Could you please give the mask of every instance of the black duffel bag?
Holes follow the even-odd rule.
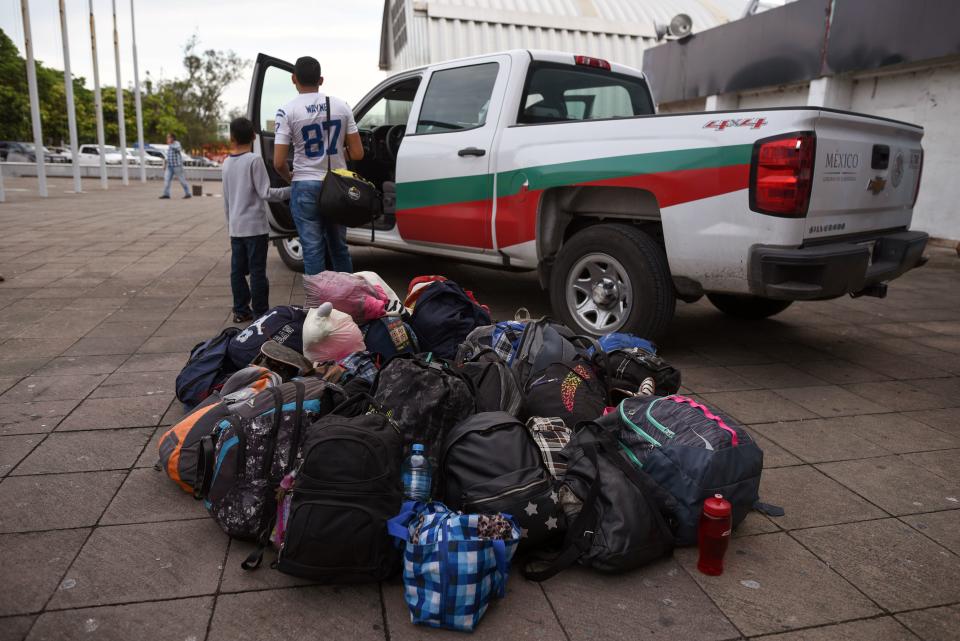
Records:
[[[382,214],[382,197],[375,185],[352,172],[340,170],[335,172],[331,168],[331,155],[327,153],[327,169],[323,182],[319,202],[319,210],[321,215],[332,220],[338,224],[348,227],[360,227],[370,225]],[[326,98],[326,122],[330,123],[330,98]]]

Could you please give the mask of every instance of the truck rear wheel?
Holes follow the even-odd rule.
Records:
[[[763,319],[777,314],[783,311],[791,305],[793,301],[779,300],[770,299],[757,296],[741,296],[725,294],[708,294],[707,297],[714,306],[721,311],[734,317],[745,319]]]
[[[274,240],[274,244],[281,259],[288,268],[295,272],[304,273],[304,267],[302,247],[298,237]]]
[[[632,226],[621,224],[604,224],[592,226],[574,235],[562,248],[553,267],[550,280],[550,299],[555,316],[576,331],[596,335],[619,331],[628,331],[647,338],[656,338],[665,331],[673,316],[676,301],[666,256],[662,248],[648,235]]]

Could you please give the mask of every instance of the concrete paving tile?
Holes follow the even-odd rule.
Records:
[[[216,335],[220,330],[223,324],[226,319],[218,317],[212,320],[197,319],[189,320],[166,320],[157,330],[155,335],[159,337],[171,336],[169,337],[183,336],[200,337],[198,341],[203,339],[203,337],[210,337]]]
[[[788,399],[821,417],[826,417],[885,412],[889,410],[884,406],[850,392],[840,387],[831,385],[827,386],[780,389],[776,390],[777,394]]]
[[[794,363],[795,367],[830,384],[841,385],[855,383],[891,380],[890,377],[862,366],[843,360],[833,359],[816,361]]]
[[[960,447],[960,439],[929,427],[903,414],[886,414],[849,417],[843,419],[858,435],[894,453],[901,453],[943,449]]]
[[[781,531],[779,524],[782,517],[769,517],[756,511],[750,511],[734,531],[732,537],[738,537],[769,533]],[[763,501],[767,498],[762,493]]]
[[[789,363],[797,367],[802,363],[822,362],[832,358],[830,354],[810,347],[794,341],[778,341],[776,342],[758,342],[753,345],[755,350],[777,361]]]
[[[187,354],[182,352],[176,352],[172,353],[140,354],[134,354],[118,368],[117,372],[147,372],[170,371],[179,372],[185,364],[187,359]]]
[[[4,580],[0,582],[0,616],[37,612],[42,609],[50,596],[58,587],[63,574],[86,539],[89,529],[75,529],[23,534],[0,534],[0,564],[4,569]]]
[[[160,422],[161,425],[172,425],[180,421],[185,416],[186,411],[182,403],[175,399],[170,403]]]
[[[9,476],[0,483],[0,532],[21,532],[89,526],[96,524],[101,515],[125,477],[126,472],[98,472],[25,476]]]
[[[745,345],[725,343],[701,344],[691,346],[695,351],[707,357],[718,364],[725,366],[764,364],[774,362],[774,359]]]
[[[960,598],[960,583],[955,578],[960,575],[960,558],[928,539],[906,524],[893,518],[797,531],[792,535],[882,607],[894,612],[957,602]]]
[[[151,428],[133,428],[127,429],[63,432],[56,432],[48,436],[14,471],[13,475],[20,475],[122,469],[130,468],[139,456],[145,444],[153,433]]]
[[[896,618],[910,629],[924,641],[956,641],[958,625],[960,621],[960,605],[953,605],[897,614]]]
[[[42,434],[24,434],[26,435],[0,436],[0,477],[6,476],[45,436]]]
[[[912,527],[954,552],[955,554],[960,555],[960,511],[952,510],[900,517],[901,519]]]
[[[203,639],[213,607],[212,596],[167,601],[45,612],[38,619],[30,633],[27,641],[86,641],[95,637],[98,641],[166,641],[170,639]]]
[[[470,636],[484,640],[516,639],[525,640],[548,640],[564,638],[564,633],[539,585],[524,580],[517,574],[508,581],[506,598],[492,602],[478,627]],[[383,584],[383,601],[390,637],[401,641],[426,639],[437,640],[451,640],[463,637],[463,633],[429,628],[412,624],[399,579]]]
[[[947,371],[934,366],[929,359],[920,360],[898,355],[887,354],[887,352],[871,351],[855,354],[848,354],[843,357],[863,367],[894,379],[900,380],[950,375]]]
[[[82,338],[65,351],[63,355],[72,356],[131,354],[135,352],[145,340],[141,337],[131,337],[89,337]]]
[[[674,560],[668,559],[622,575],[606,575],[573,566],[541,585],[567,634],[572,641],[602,638],[630,640],[639,638],[674,639],[722,639],[739,638],[739,633]]]
[[[94,356],[78,356],[54,358],[45,365],[36,371],[36,375],[63,375],[86,374],[109,374],[115,371],[126,359],[126,355],[98,355]]]
[[[145,339],[152,335],[158,328],[161,321],[152,320],[128,321],[114,321],[108,320],[101,323],[86,334],[89,337],[103,338],[136,337]]]
[[[22,641],[25,637],[33,624],[36,617],[32,615],[16,616],[0,619],[0,641]]]
[[[261,641],[282,641],[322,637],[329,639],[349,639],[353,641],[382,641],[384,637],[379,591],[376,585],[335,587],[308,587],[224,595],[218,597],[209,632],[208,641],[235,641],[242,638],[249,638]],[[282,615],[267,617],[263,613],[282,613]]]
[[[155,372],[116,372],[108,377],[90,394],[90,398],[112,398],[150,396],[158,395],[168,398],[175,394],[175,380],[178,372],[170,371],[157,371]]]
[[[315,582],[285,574],[269,567],[270,563],[275,559],[275,551],[267,550],[262,564],[259,568],[253,571],[244,570],[240,565],[255,548],[254,544],[234,539],[230,541],[230,547],[223,571],[220,589],[221,593],[296,587],[315,584]],[[182,490],[177,490],[186,496]]]
[[[99,297],[82,296],[67,301],[63,303],[63,308],[67,310],[114,310],[126,303],[126,299],[119,297],[113,297],[109,298],[103,297]],[[90,278],[91,281],[96,280],[102,282],[102,278]]]
[[[941,409],[939,410],[924,410],[904,413],[905,416],[915,419],[944,432],[951,434],[952,436],[960,438],[960,412],[955,409]]]
[[[43,357],[53,357],[58,356],[77,342],[77,338],[50,337],[52,338],[14,338],[7,341],[3,344],[4,348],[0,354],[0,361],[28,359],[37,359]]]
[[[757,424],[750,427],[803,461],[809,463],[890,455],[890,450],[866,439],[852,429],[847,418],[817,419],[799,421]]]
[[[6,360],[0,359],[0,366],[4,374],[13,377],[19,377],[31,374],[43,367],[52,358],[48,356],[47,357],[31,358],[19,358],[12,360]]]
[[[940,397],[938,404],[944,407],[956,407],[960,406],[960,376],[954,376],[950,377],[931,378],[921,379],[912,379],[907,382],[914,387],[918,388],[928,393]]]
[[[107,377],[101,374],[75,374],[59,376],[43,376],[35,375],[24,378],[12,388],[0,395],[0,403],[19,403],[35,401],[83,399]]]
[[[823,385],[824,381],[793,366],[781,363],[774,364],[738,366],[729,367],[731,371],[753,383],[754,387],[766,389],[815,386]]]
[[[902,515],[960,508],[960,482],[947,480],[898,456],[818,464],[818,469],[889,513],[896,515]]]
[[[785,530],[850,522],[885,517],[886,513],[810,466],[793,467],[765,470],[761,480],[760,495],[763,501],[783,507],[786,514],[774,519],[777,525]]]
[[[841,577],[785,533],[775,533],[742,538],[732,538],[726,555],[724,573],[717,577],[703,575],[696,568],[698,552],[695,548],[684,548],[675,553],[679,561],[711,599],[744,635],[751,636],[832,623],[879,614],[880,610]]]
[[[217,587],[228,539],[211,519],[164,523],[106,526],[97,528],[66,574],[66,579],[76,583],[71,590],[59,590],[50,603],[49,608],[58,609],[206,595],[213,594]],[[272,611],[257,608],[256,612]]]
[[[168,478],[163,471],[157,471],[151,467],[132,470],[104,514],[100,523],[106,525],[178,520],[209,517],[201,501],[196,500]]]
[[[757,385],[734,372],[730,368],[715,366],[717,367],[690,367],[682,369],[682,380],[684,387],[698,393],[703,393],[755,389]]]
[[[802,461],[780,446],[755,431],[755,426],[751,426],[751,436],[763,451],[764,455],[764,469],[782,467],[801,464]]]
[[[168,398],[159,395],[113,399],[87,399],[65,420],[58,426],[58,431],[105,429],[124,427],[149,427],[158,425],[162,416],[170,402]]]
[[[954,335],[938,335],[934,336],[917,337],[915,340],[923,345],[945,351],[960,354],[960,336]]]
[[[193,347],[201,340],[194,336],[168,336],[158,337],[156,336],[149,339],[139,348],[138,353],[158,353],[181,352],[186,356]],[[212,337],[216,332],[211,334]]]
[[[737,392],[722,392],[702,394],[706,402],[728,413],[741,422],[748,424],[816,418],[816,414],[790,401],[770,390],[754,390]]]
[[[892,617],[877,618],[838,624],[763,637],[764,641],[916,641],[916,637]]]
[[[171,427],[162,425],[155,429],[147,445],[134,465],[137,468],[153,467],[158,461],[159,452],[158,448],[160,439],[165,432]]]
[[[959,449],[945,450],[904,454],[902,458],[924,468],[946,480],[955,482],[960,480],[960,448]]]
[[[21,377],[17,376],[12,377],[0,377],[0,393],[4,392],[12,387],[19,381]]]
[[[864,398],[869,399],[891,410],[898,411],[904,411],[941,408],[960,403],[960,399],[950,399],[939,396],[902,381],[885,381],[883,382],[861,383],[843,386],[845,389]]]

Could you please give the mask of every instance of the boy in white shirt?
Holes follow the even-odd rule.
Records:
[[[281,176],[291,182],[291,213],[295,222],[303,251],[305,274],[310,275],[324,271],[328,249],[333,271],[353,272],[352,263],[345,239],[345,230],[338,225],[324,218],[319,208],[319,197],[329,158],[331,169],[346,168],[346,153],[350,159],[356,161],[363,158],[363,147],[351,108],[344,100],[318,92],[323,81],[319,62],[311,57],[301,57],[296,61],[292,79],[300,95],[278,111],[275,120],[274,167]],[[292,176],[287,164],[288,148],[292,144],[294,148],[294,159]],[[327,98],[331,112],[327,123]]]

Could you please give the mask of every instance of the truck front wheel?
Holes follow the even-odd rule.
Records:
[[[302,247],[298,237],[288,238],[275,240],[274,244],[281,259],[288,268],[295,272],[304,273],[304,267]]]
[[[725,294],[708,294],[707,297],[714,306],[721,311],[731,316],[744,319],[763,319],[778,314],[791,305],[792,301],[777,300],[754,296],[741,296]]]
[[[573,236],[562,248],[552,269],[550,281],[550,299],[555,316],[576,331],[596,335],[626,330],[652,340],[663,333],[673,317],[676,301],[666,256],[662,248],[648,235],[632,226],[621,224],[603,224],[589,227]]]

